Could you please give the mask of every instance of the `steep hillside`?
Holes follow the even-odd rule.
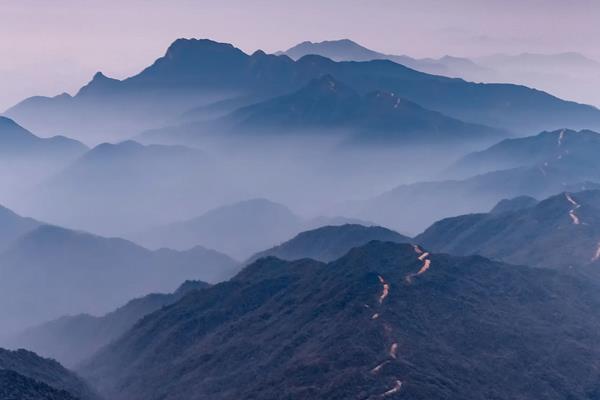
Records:
[[[2,376],[3,383],[11,383],[12,387],[11,389],[6,388],[3,384],[0,384],[0,394],[4,390],[13,390],[17,392],[22,389],[26,389],[26,394],[31,389],[34,394],[37,390],[40,394],[57,395],[56,399],[63,399],[58,395],[58,391],[64,391],[73,396],[71,397],[64,393],[62,395],[66,400],[75,397],[81,400],[94,400],[99,398],[88,386],[84,381],[72,372],[66,369],[54,360],[41,358],[34,353],[25,350],[11,351],[5,350],[0,348],[0,373],[5,372]],[[16,396],[11,399],[29,399],[26,397],[22,397]],[[31,397],[31,399],[45,399],[45,397]],[[33,385],[30,379],[37,383],[37,385]],[[12,371],[14,374],[7,373],[4,371]],[[49,399],[54,399],[54,397],[46,397]],[[55,390],[47,388],[50,387]]]
[[[548,268],[566,268],[586,265],[600,260],[600,190],[571,193],[562,193],[528,207],[509,209],[502,212],[496,210],[486,214],[472,214],[444,219],[437,222],[415,238],[416,242],[434,250],[458,255],[479,254],[512,263]]]
[[[523,399],[588,399],[598,393],[598,343],[600,322],[595,311],[600,305],[597,286],[586,280],[552,271],[509,266],[477,257],[462,258],[428,253],[415,245],[372,242],[329,264],[308,260],[288,262],[269,257],[251,265],[231,281],[193,294],[143,320],[124,336],[98,354],[80,370],[108,397],[115,399],[179,399],[209,397],[216,400],[238,398],[269,400],[287,398],[369,399],[382,398]]]
[[[79,400],[66,391],[56,389],[44,383],[26,377],[10,370],[0,369],[0,400]]]

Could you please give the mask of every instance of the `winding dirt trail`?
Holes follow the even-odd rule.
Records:
[[[566,200],[574,207],[569,211],[569,215],[574,225],[579,225],[581,224],[581,220],[579,218],[576,214],[576,210],[580,208],[581,206],[580,204],[575,201],[569,193],[565,193]]]
[[[399,380],[396,380],[395,383],[394,387],[393,387],[389,390],[383,393],[380,397],[387,397],[394,394],[399,392],[401,389],[403,383]]]

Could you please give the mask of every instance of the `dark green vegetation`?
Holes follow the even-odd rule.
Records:
[[[64,399],[95,400],[99,397],[89,388],[87,384],[76,375],[63,367],[56,361],[42,358],[31,352],[25,350],[11,351],[0,349],[0,395],[1,400],[9,399],[13,400],[30,399],[40,400],[51,399]]]
[[[600,393],[598,370],[600,329],[598,286],[587,280],[555,271],[510,266],[478,257],[459,257],[422,253],[422,249],[406,244],[372,242],[329,264],[305,259],[293,263],[267,257],[247,267],[231,281],[188,295],[178,302],[148,316],[117,341],[105,348],[80,370],[109,398],[135,400],[198,398],[223,399],[374,399],[386,396],[413,399],[434,398],[469,399],[592,399]]]
[[[78,400],[67,392],[62,390],[58,390],[48,385],[26,377],[10,370],[0,370],[0,400]]]

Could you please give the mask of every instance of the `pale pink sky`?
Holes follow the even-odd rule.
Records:
[[[90,78],[98,69],[110,76],[121,78],[134,74],[160,56],[171,42],[177,37],[198,37],[230,42],[248,52],[261,48],[268,52],[284,49],[300,41],[350,38],[378,51],[422,57],[446,55],[475,56],[501,52],[517,53],[526,51],[548,53],[568,51],[577,51],[600,60],[600,47],[596,44],[600,35],[600,1],[588,0],[281,0],[214,0],[0,0],[0,111],[23,98],[35,94],[54,95],[64,91],[73,92]]]

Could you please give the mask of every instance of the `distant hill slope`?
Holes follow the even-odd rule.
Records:
[[[308,260],[288,262],[269,257],[251,265],[231,281],[191,295],[143,320],[124,336],[98,354],[80,370],[110,399],[178,400],[196,396],[217,400],[242,397],[266,400],[287,398],[372,399],[385,397],[475,399],[565,399],[588,399],[591,393],[598,393],[597,367],[600,319],[595,311],[600,307],[597,284],[555,271],[510,266],[478,257],[465,258],[425,253],[409,244],[372,242],[329,264]]]
[[[0,369],[0,399],[5,400],[79,400],[66,391],[56,389],[46,384],[21,375],[11,370]]]
[[[255,198],[234,203],[215,208],[195,218],[157,227],[127,236],[132,240],[150,248],[166,247],[176,249],[186,249],[199,244],[233,256],[240,260],[245,260],[253,254],[284,242],[302,231],[314,229],[329,225],[336,226],[350,224],[372,225],[372,223],[354,218],[321,216],[307,219],[296,214],[285,205],[261,198]]]
[[[58,136],[50,138],[40,138],[10,119],[0,116],[0,196],[4,203],[17,204],[25,197],[28,190],[40,181],[58,171],[88,150],[86,146],[79,142],[62,136]]]
[[[297,92],[243,108],[233,113],[227,120],[234,126],[229,128],[235,132],[273,133],[281,135],[297,132],[310,132],[314,134],[333,133],[342,133],[353,136],[352,141],[358,144],[403,145],[418,143],[426,143],[430,145],[441,145],[451,143],[472,143],[488,141],[507,135],[506,132],[480,125],[466,123],[426,109],[391,92],[375,91],[362,96],[350,87],[328,74],[312,81]]]
[[[537,135],[520,138],[506,139],[482,151],[471,153],[464,157],[449,169],[448,173],[455,175],[471,175],[488,172],[495,170],[527,166],[562,163],[578,164],[583,167],[589,167],[600,168],[600,161],[597,156],[600,151],[600,134],[589,130],[576,131],[564,129],[551,132],[543,132]]]
[[[485,214],[472,214],[444,219],[437,222],[415,238],[415,242],[420,243],[436,251],[446,252],[459,255],[478,254],[512,263],[549,268],[563,268],[586,265],[600,260],[600,190],[572,193],[562,193],[530,206],[501,212],[495,211]]]
[[[169,292],[188,279],[202,279],[216,281],[231,276],[238,264],[225,255],[199,247],[181,252],[166,249],[151,251],[122,239],[106,238],[53,226],[43,225],[23,236],[0,255],[0,274],[4,277],[0,283],[0,301],[4,305],[0,310],[0,316],[6,329],[4,333],[16,330],[67,314],[78,314],[84,312],[102,315],[133,298],[154,292]]]
[[[56,361],[39,357],[34,353],[26,350],[10,351],[0,348],[0,371],[3,381],[0,385],[0,394],[7,396],[6,392],[12,393],[13,397],[0,397],[4,399],[29,399],[33,400],[50,399],[54,400],[65,399],[95,400],[99,398],[82,379],[72,372],[64,368]],[[12,375],[6,371],[13,371]],[[25,390],[21,395],[20,390]],[[25,397],[31,393],[31,397]],[[69,393],[58,393],[64,391]],[[34,394],[41,397],[33,396]]]
[[[600,129],[600,109],[562,100],[546,93],[521,86],[506,84],[478,84],[419,72],[388,60],[379,60],[363,62],[336,62],[320,56],[309,55],[295,61],[286,56],[268,55],[261,51],[248,55],[229,44],[207,40],[179,39],[172,44],[163,56],[137,75],[121,81],[98,74],[74,96],[65,95],[53,98],[40,97],[27,99],[8,110],[6,114],[40,131],[61,132],[97,140],[106,140],[107,132],[111,132],[111,139],[128,137],[143,130],[165,125],[168,120],[192,108],[232,98],[252,98],[263,99],[293,92],[317,77],[329,74],[344,82],[351,82],[353,88],[364,94],[376,91],[391,92],[414,103],[457,119],[518,132],[539,131],[568,126],[578,129]]]
[[[43,159],[52,159],[57,160],[61,158],[73,158],[84,153],[88,148],[80,142],[61,136],[57,136],[49,138],[40,138],[8,118],[0,116],[0,153],[3,158],[8,157],[15,157],[27,155],[39,157]]]
[[[4,207],[0,206],[0,252],[4,250],[8,246],[18,238],[26,233],[31,231],[41,225],[40,222],[30,218],[23,217]]]
[[[73,316],[65,316],[18,333],[8,340],[7,345],[12,348],[28,348],[40,354],[56,359],[66,366],[73,367],[96,352],[102,347],[116,339],[128,330],[143,317],[170,304],[174,303],[193,290],[200,290],[211,286],[204,282],[198,281],[187,281],[174,292],[169,294],[151,294],[130,301],[114,311],[100,317],[84,314]]]
[[[261,258],[270,256],[292,261],[304,258],[310,258],[318,261],[329,262],[341,257],[354,247],[362,246],[373,240],[386,241],[400,243],[411,243],[412,239],[388,229],[376,226],[369,227],[355,224],[348,224],[339,226],[326,226],[300,233],[290,240],[282,244],[256,254],[246,262],[251,263]]]
[[[216,208],[196,218],[159,227],[131,236],[132,239],[151,248],[164,247],[179,249],[185,249],[198,244],[219,250],[242,260],[257,251],[271,246],[297,233],[303,221],[284,205],[264,199],[252,199]]]

